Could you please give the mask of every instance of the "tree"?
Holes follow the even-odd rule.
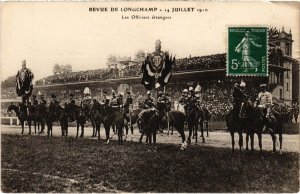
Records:
[[[116,62],[117,58],[116,60],[116,56],[112,55],[109,55],[107,58],[107,63],[109,63]]]
[[[138,50],[135,55],[134,57],[134,61],[139,62],[140,63],[144,61],[146,57],[146,53],[142,50]]]
[[[54,75],[59,74],[61,70],[60,65],[59,64],[55,64],[53,67],[53,71]]]
[[[66,73],[71,73],[72,71],[72,67],[69,63],[67,66],[66,64]]]

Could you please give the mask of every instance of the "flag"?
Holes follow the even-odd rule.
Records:
[[[146,59],[142,65],[142,70],[141,68],[142,74],[142,80],[141,82],[147,90],[151,90],[155,87],[157,89],[164,86],[169,83],[170,80],[172,75],[172,70],[173,66],[175,63],[175,57],[173,58],[167,53],[162,53],[164,52],[159,53],[155,52],[151,55],[147,55]],[[157,76],[157,81],[155,76],[155,75]]]

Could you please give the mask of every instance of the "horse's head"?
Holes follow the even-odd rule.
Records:
[[[7,111],[7,113],[12,113],[10,112],[15,111],[15,113],[17,109],[18,111],[18,107],[15,105],[11,103],[8,108]]]

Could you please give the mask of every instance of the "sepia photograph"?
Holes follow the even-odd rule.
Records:
[[[255,1],[250,2],[224,1],[116,1],[88,2],[7,2],[0,3],[1,129],[1,192],[6,193],[226,193],[299,193],[299,98],[300,26],[300,2],[289,2]]]

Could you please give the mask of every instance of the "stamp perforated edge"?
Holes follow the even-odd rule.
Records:
[[[262,24],[258,25],[227,25],[225,26],[226,30],[226,34],[225,38],[226,44],[226,76],[229,77],[268,77],[269,75],[269,54],[271,54],[267,51],[269,51],[269,33],[270,25],[265,25]],[[266,51],[267,55],[266,60],[266,73],[246,74],[241,73],[237,74],[229,74],[228,60],[228,53],[229,45],[228,47],[229,41],[229,27],[262,27],[267,28],[266,39]]]

